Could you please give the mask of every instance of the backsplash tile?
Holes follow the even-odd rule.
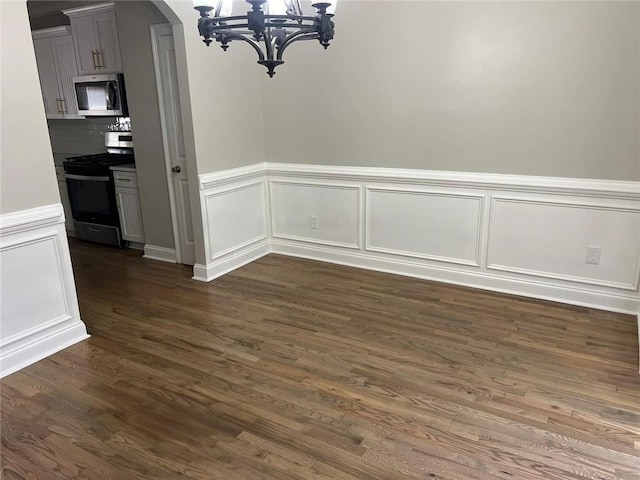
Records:
[[[108,130],[108,126],[114,122],[114,117],[95,117],[82,120],[48,120],[49,132],[54,157],[56,161],[67,156],[93,154],[107,152],[104,143],[104,135]]]

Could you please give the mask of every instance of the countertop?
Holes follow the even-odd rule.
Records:
[[[131,172],[136,173],[136,168],[135,163],[132,163],[128,164],[112,166],[110,168],[111,171],[118,171]]]

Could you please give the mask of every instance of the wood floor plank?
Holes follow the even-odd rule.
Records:
[[[372,479],[509,480],[640,480],[640,384],[636,320],[629,316],[270,254],[206,285],[191,280],[191,268],[143,259],[138,252],[105,248],[74,241],[70,243],[82,317],[92,337],[0,381],[2,434],[0,465],[3,479],[160,479],[281,480]]]

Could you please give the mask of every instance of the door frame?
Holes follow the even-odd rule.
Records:
[[[150,25],[150,30],[156,89],[158,97],[161,132],[166,177],[168,185],[169,201],[176,259],[176,263],[183,264],[183,256],[182,245],[180,237],[178,217],[175,196],[176,198],[172,173],[171,158],[169,153],[168,136],[166,113],[164,105],[164,96],[162,90],[162,80],[158,55],[158,36],[161,31],[167,29],[171,31],[173,36],[173,26],[169,23]],[[180,122],[183,120],[179,118],[175,120]]]

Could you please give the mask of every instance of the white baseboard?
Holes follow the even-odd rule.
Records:
[[[194,267],[195,279],[206,281],[247,262],[226,261],[240,248],[262,235],[273,252],[444,282],[626,313],[637,313],[640,309],[639,279],[640,273],[640,182],[541,177],[493,174],[294,164],[263,163],[200,176],[205,244],[209,265]],[[587,247],[600,247],[602,255],[599,265],[585,263]],[[264,187],[264,201],[258,192]],[[261,215],[267,225],[263,230]]]
[[[59,329],[52,333],[50,332],[36,340],[31,340],[24,345],[2,355],[0,371],[0,378],[7,376],[60,351],[90,337],[87,333],[84,324],[77,322],[73,322],[73,324],[63,329]]]
[[[193,280],[204,282],[209,282],[223,275],[254,261],[270,253],[271,250],[267,240],[262,240],[254,244],[246,246],[217,258],[206,265],[198,264],[194,265],[194,273]]]
[[[144,247],[144,253],[143,258],[171,263],[177,263],[176,251],[173,249],[146,244]]]
[[[2,285],[0,305],[0,377],[14,372],[88,337],[85,325],[80,318],[69,250],[64,223],[63,205],[57,204],[1,215],[0,220],[0,254],[2,261]]]
[[[640,300],[635,296],[616,293],[606,293],[547,282],[534,279],[509,278],[480,271],[468,271],[449,266],[422,263],[408,259],[383,258],[372,254],[338,250],[330,247],[321,247],[276,241],[271,241],[271,252],[291,256],[315,260],[400,275],[510,294],[623,313],[634,313],[640,308]]]

